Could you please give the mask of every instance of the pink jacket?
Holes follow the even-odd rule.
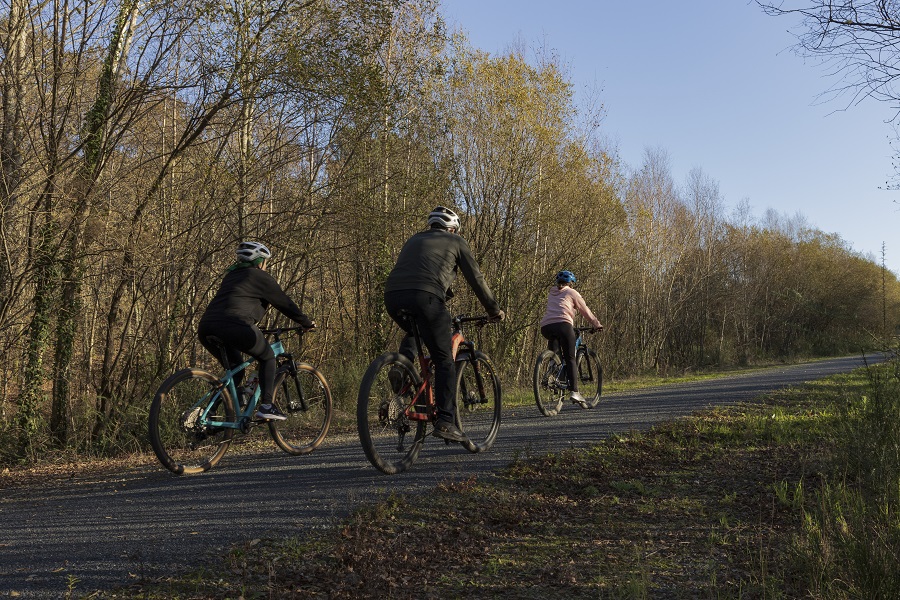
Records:
[[[601,327],[601,323],[588,307],[579,292],[568,286],[559,289],[556,285],[549,290],[545,314],[540,323],[540,327],[552,323],[567,322],[574,326],[574,320],[578,313],[582,315],[595,327]]]

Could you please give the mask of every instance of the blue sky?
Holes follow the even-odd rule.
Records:
[[[521,42],[529,49],[544,45],[555,50],[567,68],[578,99],[588,88],[600,89],[600,98],[607,110],[601,127],[625,164],[639,168],[648,147],[667,151],[675,180],[682,183],[695,166],[716,181],[729,211],[745,198],[758,219],[770,208],[788,216],[802,215],[810,226],[841,236],[856,251],[869,255],[880,264],[882,241],[886,244],[886,267],[900,275],[900,192],[882,190],[893,172],[891,140],[895,130],[887,123],[895,113],[887,103],[865,100],[853,105],[850,98],[824,99],[820,96],[836,82],[822,65],[800,58],[792,50],[797,21],[766,16],[756,4],[743,0],[637,1],[573,0],[443,0],[442,11],[451,26],[465,30],[473,46],[497,54]]]

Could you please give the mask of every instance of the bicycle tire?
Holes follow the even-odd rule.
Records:
[[[204,472],[217,464],[229,447],[235,430],[227,427],[212,428],[197,424],[197,417],[209,405],[210,395],[218,395],[210,415],[211,420],[222,421],[234,421],[234,410],[232,400],[227,388],[223,388],[218,378],[209,372],[195,368],[186,368],[175,373],[166,379],[159,388],[152,402],[148,421],[150,442],[155,454],[164,467],[178,475]]]
[[[597,406],[600,400],[602,393],[602,385],[603,377],[602,368],[595,350],[580,350],[577,356],[577,368],[579,380],[579,389],[584,397],[588,408],[593,408]]]
[[[287,416],[287,420],[269,422],[269,432],[276,444],[286,453],[297,456],[310,453],[320,445],[327,435],[332,417],[333,404],[330,389],[323,375],[311,365],[298,363],[295,376],[286,367],[277,373],[273,399],[273,403]]]
[[[416,460],[425,438],[426,421],[409,419],[404,412],[411,401],[423,381],[409,360],[398,353],[387,353],[373,360],[362,378],[357,401],[357,422],[360,441],[366,456],[375,467],[386,474],[395,474],[407,470]],[[399,376],[399,385],[396,390],[389,377],[390,369],[396,369]],[[411,443],[406,437],[412,434]]]
[[[535,364],[533,375],[533,389],[536,405],[542,415],[549,417],[556,416],[561,409],[568,392],[566,388],[561,388],[557,378],[562,362],[559,356],[551,350],[545,350],[538,357]]]
[[[488,356],[480,351],[475,351],[471,358],[457,363],[456,395],[457,405],[456,409],[457,425],[469,438],[470,444],[463,444],[465,448],[471,452],[483,452],[489,450],[494,444],[500,427],[502,402],[500,381]]]

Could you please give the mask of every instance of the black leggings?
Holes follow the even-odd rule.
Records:
[[[545,325],[541,328],[541,333],[548,341],[548,349],[557,352],[562,351],[562,357],[566,368],[569,384],[570,391],[578,391],[578,383],[576,359],[576,334],[573,325],[566,322],[558,322]]]
[[[260,404],[268,404],[272,402],[277,364],[275,355],[259,328],[254,325],[239,321],[201,321],[198,327],[198,336],[201,343],[225,368],[233,368],[245,360],[242,353],[248,354],[258,361],[261,397]],[[218,346],[209,340],[209,336],[214,336],[222,341],[229,365],[222,363],[221,353]],[[244,370],[234,375],[234,385],[239,388],[243,380]]]
[[[435,295],[427,292],[414,290],[404,290],[385,293],[385,304],[387,312],[407,334],[402,341],[399,352],[415,363],[416,357],[415,339],[410,332],[411,327],[408,321],[399,317],[400,310],[408,310],[414,315],[422,341],[429,352],[435,371],[434,391],[439,418],[454,423],[455,411],[455,384],[456,370],[451,347],[451,316],[442,299]]]

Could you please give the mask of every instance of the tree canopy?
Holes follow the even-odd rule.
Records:
[[[794,356],[858,351],[894,332],[900,320],[900,287],[895,276],[835,236],[774,214],[757,221],[745,214],[725,215],[717,183],[699,169],[677,182],[664,151],[649,148],[641,165],[626,166],[604,144],[601,114],[575,104],[565,69],[551,53],[516,50],[493,56],[471,47],[463,34],[447,31],[435,0],[232,0],[217,2],[102,0],[75,10],[63,3],[7,0],[0,38],[0,167],[0,350],[5,358],[0,388],[0,461],[26,460],[49,446],[108,452],[143,445],[148,402],[160,381],[175,368],[215,363],[196,341],[196,324],[241,239],[262,240],[273,249],[272,273],[322,329],[301,351],[332,380],[337,406],[351,411],[363,366],[400,339],[383,308],[382,285],[405,238],[424,227],[427,212],[437,204],[452,204],[464,215],[463,232],[509,318],[481,340],[510,388],[524,383],[543,341],[537,327],[555,271],[573,269],[585,300],[606,326],[600,354],[610,376],[677,371]],[[480,310],[462,283],[451,308],[456,313]]]

